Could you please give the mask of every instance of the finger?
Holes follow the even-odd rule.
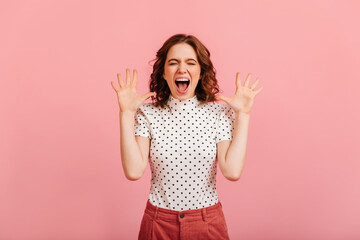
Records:
[[[263,86],[261,87],[256,91],[253,93],[255,93],[255,97],[263,88]]]
[[[138,74],[137,75],[137,71],[135,68],[133,71],[133,78],[132,87],[136,88],[137,84]]]
[[[111,84],[113,88],[117,93],[120,89],[118,89],[113,81],[111,81]]]
[[[240,73],[238,72],[237,71],[236,78],[236,90],[240,89],[241,85],[240,77]]]
[[[123,83],[121,76],[118,72],[117,74],[118,82],[121,88],[122,88],[124,84]]]
[[[259,78],[257,78],[257,80],[251,85],[250,89],[253,90],[254,90],[257,85],[259,81]]]
[[[127,68],[126,71],[126,85],[130,85],[130,80],[131,78],[130,73],[130,69]]]
[[[249,82],[252,74],[250,73],[249,73],[245,81],[244,86],[247,87],[248,87]]]

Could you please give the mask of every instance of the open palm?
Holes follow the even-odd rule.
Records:
[[[234,111],[236,113],[243,112],[249,114],[253,105],[253,102],[255,97],[263,88],[263,86],[258,89],[259,90],[254,91],[255,88],[259,81],[259,79],[256,80],[250,87],[251,88],[248,87],[251,75],[251,73],[249,73],[247,77],[243,86],[241,85],[240,76],[239,72],[237,72],[236,79],[236,90],[234,95],[230,97],[228,97],[221,95],[216,95],[217,98],[222,100],[226,102]]]
[[[126,69],[126,83],[125,85],[123,81],[120,74],[119,73],[117,74],[118,82],[120,86],[120,88],[117,87],[114,82],[111,81],[111,84],[114,90],[116,91],[118,99],[119,107],[121,112],[129,111],[132,112],[136,112],[137,108],[148,98],[155,95],[157,93],[153,92],[149,92],[145,94],[142,95],[137,93],[137,82],[138,78],[136,69],[133,70],[133,80],[131,83],[130,70],[131,69]]]

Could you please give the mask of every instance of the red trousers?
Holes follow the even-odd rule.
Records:
[[[216,204],[212,206],[199,209],[179,211],[161,208],[153,205],[148,200],[146,206],[142,220],[138,237],[139,240],[196,240],[201,239],[212,240],[210,239],[222,240],[229,239],[227,226],[220,201]]]

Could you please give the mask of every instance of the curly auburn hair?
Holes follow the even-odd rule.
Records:
[[[200,75],[202,76],[199,81],[195,90],[195,94],[200,103],[200,105],[217,100],[215,95],[220,92],[216,76],[216,71],[210,59],[210,52],[194,35],[176,34],[169,38],[158,51],[155,58],[151,61],[155,61],[150,80],[150,92],[156,92],[156,96],[151,96],[152,101],[154,102],[154,106],[163,108],[168,105],[166,104],[171,93],[170,89],[166,81],[163,77],[165,63],[169,49],[174,45],[180,43],[186,43],[193,47],[197,55],[201,67],[201,71]]]

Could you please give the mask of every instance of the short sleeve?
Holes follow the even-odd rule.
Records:
[[[134,124],[135,136],[143,136],[149,138],[151,138],[150,129],[150,124],[147,117],[146,116],[145,112],[147,111],[145,110],[144,109],[144,105],[143,105],[138,108],[134,117],[135,119]]]
[[[226,105],[221,109],[219,118],[217,122],[217,130],[215,140],[216,144],[217,143],[223,140],[232,140],[233,135],[234,123],[235,120],[234,115],[232,108],[227,105]]]

